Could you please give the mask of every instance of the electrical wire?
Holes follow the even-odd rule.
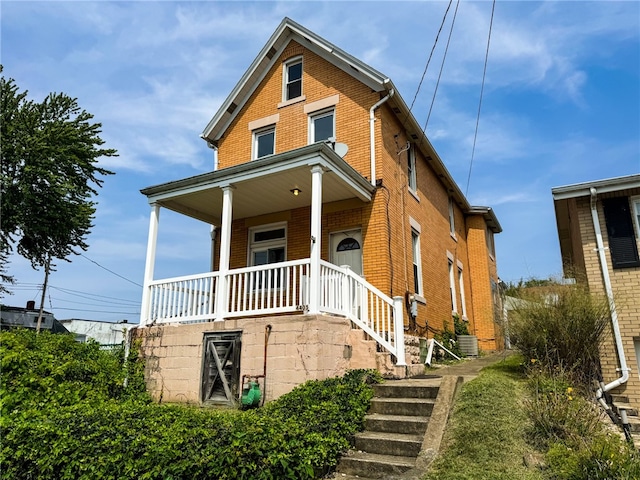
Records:
[[[432,99],[426,121],[422,130],[425,135],[426,131],[428,125],[436,97],[444,66],[448,51],[449,46],[457,15],[458,8],[461,2],[458,0],[456,6],[454,13],[448,38],[445,49],[440,68]]]
[[[475,152],[475,150],[480,116],[485,82],[488,59],[494,14],[496,2],[497,1],[493,0],[489,30],[485,58],[482,82],[477,115],[475,129],[472,151],[469,170],[465,192],[465,196],[467,198]]]
[[[423,82],[431,60],[439,39],[440,34],[444,25],[450,8],[453,0],[450,0],[446,10],[441,24],[437,34],[432,48],[426,64],[420,81],[415,94],[405,118],[405,124],[408,117],[409,112],[411,112],[417,98]]]
[[[124,280],[137,286],[142,288],[142,285],[139,284],[113,271],[93,260],[81,253],[80,254],[80,255],[89,261],[108,272]]]

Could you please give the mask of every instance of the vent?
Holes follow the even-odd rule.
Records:
[[[227,113],[232,114],[235,110],[237,108],[237,104],[236,104],[232,102],[228,108],[227,111]]]
[[[273,47],[271,47],[271,48],[267,53],[266,55],[269,60],[271,60],[274,56],[276,53],[276,49]]]
[[[418,138],[419,137],[415,134],[411,134],[411,138],[414,140],[417,140]]]

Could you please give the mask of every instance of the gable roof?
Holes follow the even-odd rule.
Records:
[[[434,171],[448,191],[465,213],[476,213],[464,195],[430,142],[390,78],[289,18],[285,17],[274,32],[213,117],[209,122],[200,136],[211,146],[215,148],[229,126],[264,78],[273,65],[277,62],[282,52],[291,41],[297,42],[366,85],[383,96],[390,92],[394,92],[387,103],[405,129],[407,134],[421,151]],[[495,214],[491,212],[492,229],[497,233],[501,230]]]

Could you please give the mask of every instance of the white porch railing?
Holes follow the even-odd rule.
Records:
[[[393,299],[382,292],[346,267],[339,267],[328,262],[321,260],[321,309],[326,312],[346,316],[380,345],[396,357],[398,365],[405,365],[404,344],[404,326],[402,314],[402,299],[398,297]]]
[[[225,312],[217,312],[215,298],[221,284],[220,272],[213,272],[153,281],[149,284],[149,317],[140,321],[142,325],[179,322],[183,323],[202,322],[234,317],[287,313],[307,310],[310,303],[310,259],[292,261],[230,270],[225,277],[228,296]],[[325,261],[320,262],[320,311],[345,316],[396,357],[398,365],[405,365],[403,311],[401,297],[392,299],[354,273],[347,267],[339,267]]]

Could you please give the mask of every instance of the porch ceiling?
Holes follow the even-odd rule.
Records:
[[[239,219],[311,205],[312,184],[311,166],[319,165],[324,169],[322,200],[325,203],[354,198],[367,202],[371,200],[374,187],[340,157],[327,144],[317,143],[292,151],[228,168],[140,190],[148,197],[150,203],[157,203],[163,207],[214,225],[219,225],[222,211],[222,187],[233,186],[233,219]],[[297,197],[290,191],[297,187],[301,192]]]

